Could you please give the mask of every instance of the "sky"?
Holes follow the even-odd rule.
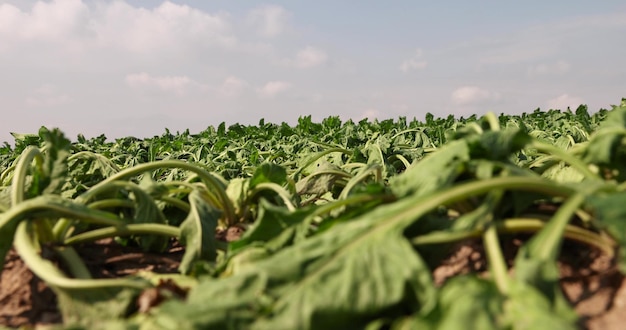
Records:
[[[298,117],[310,115],[316,122],[333,115],[345,120],[415,118],[422,121],[427,112],[439,117],[480,115],[489,112],[515,114],[542,109],[574,109],[585,103],[592,112],[618,103],[626,94],[626,3],[622,0],[585,1],[577,0],[529,1],[461,0],[437,1],[402,0],[388,1],[354,0],[282,1],[182,1],[0,0],[0,141],[14,142],[10,133],[36,133],[41,126],[61,129],[73,141],[79,133],[89,138],[105,134],[110,140],[127,136],[143,138],[189,129],[192,134],[221,123],[255,125],[262,119],[268,122],[296,124]]]

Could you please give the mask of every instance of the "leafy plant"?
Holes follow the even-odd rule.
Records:
[[[150,139],[122,138],[109,143],[104,136],[89,140],[81,136],[73,144],[58,131],[42,128],[37,136],[17,135],[16,149],[2,148],[0,202],[0,257],[13,246],[30,269],[58,293],[65,328],[99,323],[102,327],[154,329],[204,328],[296,329],[357,327],[371,329],[435,328],[528,329],[543,327],[575,329],[579,319],[560,289],[557,262],[564,240],[574,240],[616,258],[621,273],[626,267],[622,202],[625,191],[626,100],[620,106],[590,114],[583,105],[574,112],[540,111],[514,116],[488,114],[479,118],[436,118],[428,113],[425,122],[400,120],[345,122],[334,116],[315,124],[309,116],[300,118],[297,125],[264,123],[254,126],[220,124],[196,134],[168,132]],[[174,240],[186,247],[177,274],[158,275],[146,271],[125,278],[93,279],[75,247],[106,237],[160,253]],[[431,273],[455,244],[468,239],[481,239],[490,276],[459,275],[438,287]],[[138,309],[134,302],[148,290],[165,291],[155,279],[161,276],[188,290],[188,295],[168,295],[162,304]],[[501,243],[513,233],[530,234],[512,260],[507,260]],[[229,242],[218,240],[215,234],[235,227],[244,231],[239,239]],[[41,251],[53,252],[65,267],[56,267]],[[554,212],[539,214],[536,209],[548,205]],[[515,275],[508,274],[510,261]]]

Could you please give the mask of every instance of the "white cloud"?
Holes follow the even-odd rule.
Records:
[[[9,4],[0,4],[0,36],[4,38],[27,39],[44,39],[53,40],[73,34],[78,32],[86,21],[88,10],[87,6],[79,0],[54,0],[50,2],[37,1],[32,7],[31,12],[22,12],[19,8]]]
[[[573,110],[577,109],[580,105],[585,103],[582,98],[576,96],[572,96],[568,94],[563,94],[555,98],[549,99],[546,103],[546,107],[549,109],[555,109],[564,110],[568,108],[568,107]]]
[[[501,96],[497,93],[475,86],[464,86],[459,88],[458,88],[452,93],[451,97],[454,104],[459,105],[465,105],[482,104],[498,100]]]
[[[150,10],[132,6],[122,1],[117,1],[100,7],[98,12],[94,14],[95,21],[93,25],[100,46],[113,46],[137,52],[148,52],[165,49],[171,51],[181,47],[189,47],[200,48],[208,46],[231,47],[236,44],[236,38],[231,35],[228,16],[219,14],[213,15],[185,5],[178,5],[167,1],[155,8]]]
[[[404,61],[403,62],[399,67],[402,72],[406,73],[412,70],[417,70],[425,68],[428,64],[429,63],[421,59],[422,57],[422,53],[423,53],[421,49],[417,49],[415,55],[411,58]]]
[[[257,30],[257,31],[261,36],[270,38],[275,37],[285,32],[288,28],[291,15],[287,10],[280,6],[276,5],[265,5],[251,11],[248,16],[248,20]]]
[[[561,60],[554,63],[544,63],[535,65],[528,68],[528,75],[531,76],[547,75],[554,74],[562,74],[570,71],[571,65],[565,61]]]
[[[26,45],[30,47],[37,45],[47,47],[56,52],[67,49],[67,45],[96,50],[118,50],[153,54],[155,50],[172,52],[177,51],[182,52],[192,48],[197,50],[209,46],[215,46],[223,48],[231,48],[237,45],[237,40],[231,33],[229,16],[224,14],[212,14],[184,5],[180,5],[167,1],[152,9],[135,7],[124,1],[98,2],[90,7],[80,0],[54,0],[50,2],[37,1],[31,8],[24,10],[8,4],[0,4],[0,51],[4,46],[8,50],[16,47],[6,47],[9,43]],[[60,42],[64,45],[55,44]]]
[[[304,69],[309,68],[315,67],[324,64],[328,59],[328,55],[323,51],[317,48],[310,46],[308,46],[303,49],[299,51],[294,59],[288,59],[283,61],[286,65]]]
[[[283,81],[271,81],[266,83],[263,87],[257,89],[258,94],[262,97],[269,98],[273,98],[278,94],[282,93],[286,91],[292,87],[291,83]]]
[[[374,119],[379,118],[381,114],[381,113],[378,109],[370,108],[371,109],[366,109],[365,111],[361,113],[360,118],[363,119],[367,118],[368,119],[371,121]]]
[[[224,96],[229,97],[235,97],[241,95],[243,92],[249,85],[246,81],[241,79],[234,76],[228,76],[222,84],[218,89],[218,93]]]
[[[184,94],[191,85],[199,85],[187,76],[152,76],[144,72],[140,73],[130,74],[125,77],[126,84],[133,88],[154,88],[166,92],[172,92],[178,95]]]
[[[41,86],[33,91],[30,96],[26,98],[25,102],[27,106],[34,107],[49,107],[62,105],[67,104],[72,102],[72,98],[68,95],[59,91],[55,86],[48,84]]]

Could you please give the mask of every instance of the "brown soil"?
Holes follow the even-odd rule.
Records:
[[[56,297],[52,290],[46,287],[44,283],[32,274],[15,252],[12,249],[7,255],[4,262],[4,267],[0,279],[0,325],[15,327],[27,324],[40,323],[57,323],[61,321],[61,317],[56,307]]]
[[[563,251],[568,251],[558,260],[561,273],[561,285],[566,295],[581,317],[581,328],[593,330],[622,329],[626,321],[626,281],[616,268],[614,262],[596,251],[591,251],[586,247],[567,242],[563,247]],[[0,281],[0,325],[13,327],[59,323],[62,319],[56,307],[56,298],[53,292],[30,272],[12,249],[5,259],[5,264]],[[138,248],[121,246],[110,240],[103,240],[94,243],[82,245],[78,250],[94,277],[114,277],[125,276],[141,270],[145,270],[162,273],[176,272],[184,249],[174,242],[165,254],[143,253]],[[458,245],[433,273],[435,281],[440,286],[450,277],[461,274],[476,273],[488,277],[484,252],[480,241],[468,241]],[[513,238],[503,248],[511,263],[522,239]],[[218,233],[216,237],[225,241],[236,240],[242,233],[241,228],[231,228],[230,230]],[[148,292],[140,298],[140,308],[144,308],[159,299],[158,292]],[[168,288],[171,283],[163,283],[163,287]],[[178,288],[170,287],[174,292]],[[176,292],[183,296],[185,292]]]

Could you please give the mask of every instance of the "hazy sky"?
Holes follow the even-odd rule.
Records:
[[[308,1],[108,1],[66,0],[44,1],[9,0],[0,2],[0,141],[14,141],[9,132],[36,133],[40,126],[59,127],[73,140],[79,132],[90,138],[104,133],[110,139],[130,135],[141,138],[189,129],[193,133],[221,123],[255,124],[259,121],[295,123],[299,116],[312,115],[315,121],[336,114],[345,119],[415,117],[421,120],[428,111],[438,116],[482,114],[488,111],[512,114],[587,104],[591,110],[610,107],[626,96],[626,3],[622,1],[535,0],[523,1],[330,1],[326,0]]]

